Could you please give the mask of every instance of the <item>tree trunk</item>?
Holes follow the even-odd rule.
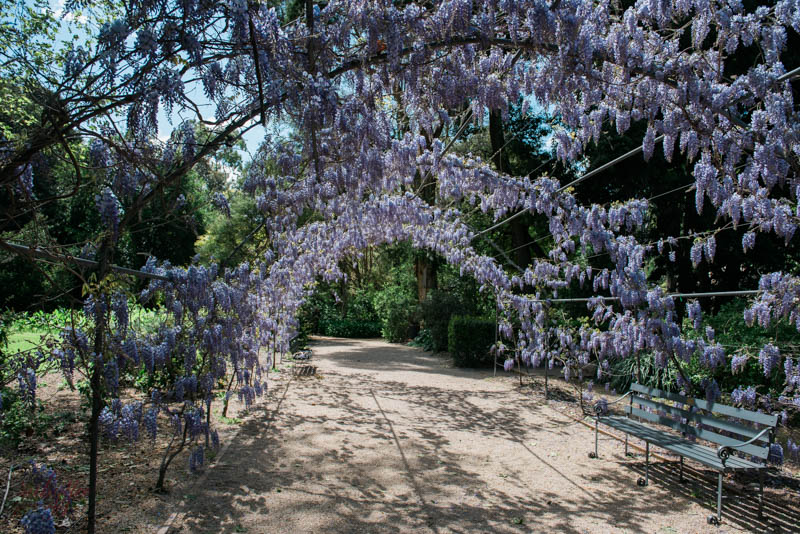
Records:
[[[511,221],[511,231],[512,243],[514,250],[514,258],[516,262],[520,267],[525,268],[529,266],[532,262],[531,244],[530,244],[531,238],[528,231],[528,227],[524,220],[526,217],[524,216]]]
[[[489,117],[489,130],[492,155],[492,160],[498,172],[510,174],[510,165],[505,147],[505,141],[503,128],[502,117],[499,110],[492,110]],[[528,226],[524,221],[525,217],[520,217],[511,221],[510,225],[513,251],[515,261],[520,267],[524,268],[530,265],[532,261],[530,238],[528,231]]]
[[[437,270],[435,262],[424,256],[416,257],[415,264],[415,271],[417,283],[418,299],[420,303],[425,300],[430,290],[437,289]]]

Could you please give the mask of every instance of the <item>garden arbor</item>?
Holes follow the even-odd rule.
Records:
[[[791,241],[798,223],[800,129],[795,101],[797,65],[787,60],[800,30],[800,2],[785,0],[750,7],[733,0],[641,0],[626,6],[595,0],[398,2],[335,0],[324,4],[306,0],[301,18],[285,21],[280,5],[260,1],[146,0],[97,7],[83,1],[66,2],[72,22],[89,40],[59,40],[58,26],[69,21],[22,6],[6,7],[2,17],[19,21],[2,32],[3,77],[21,91],[18,122],[9,117],[0,142],[0,177],[6,208],[0,216],[1,245],[12,251],[27,218],[54,199],[37,194],[38,155],[58,150],[74,169],[74,181],[55,196],[76,194],[90,175],[104,184],[95,205],[106,230],[92,242],[97,269],[88,287],[87,322],[79,331],[70,325],[56,354],[68,374],[82,365],[92,387],[90,525],[93,529],[97,446],[104,406],[115,394],[116,368],[139,365],[150,373],[178,357],[186,368],[171,388],[193,392],[188,428],[209,443],[209,412],[196,409],[210,400],[213,383],[234,373],[247,396],[260,387],[258,350],[276,342],[287,344],[296,311],[317,280],[340,278],[339,260],[370,245],[399,240],[434,251],[497,295],[501,341],[513,342],[525,363],[558,357],[568,373],[580,362],[597,359],[601,376],[609,361],[645,354],[659,366],[681,365],[696,355],[704,366],[740,368],[756,356],[765,374],[784,369],[786,388],[772,406],[785,410],[800,405],[800,375],[794,359],[771,343],[752,355],[729,355],[709,331],[693,338],[682,331],[672,297],[647,276],[647,261],[657,255],[671,256],[689,237],[693,264],[714,261],[717,231],[741,225],[748,229],[741,245],[748,250],[763,231]],[[144,270],[157,275],[147,292],[163,294],[163,329],[144,337],[129,328],[122,295],[111,274],[120,238],[148,204],[163,195],[200,161],[240,136],[275,123],[290,126],[267,135],[250,164],[242,187],[255,198],[270,240],[269,251],[255,262],[222,272],[214,266],[173,267],[149,261]],[[647,124],[640,152],[647,158],[660,149],[669,161],[678,150],[692,165],[697,209],[715,210],[720,227],[702,236],[665,236],[657,244],[640,243],[635,236],[649,218],[646,198],[621,199],[611,205],[581,204],[570,188],[547,176],[509,176],[482,159],[455,154],[449,149],[469,124],[482,124],[493,111],[502,115],[516,102],[525,110],[541,105],[558,118],[551,140],[558,159],[578,163],[586,146],[598,140],[605,123],[625,133],[635,121]],[[499,221],[517,211],[545,218],[554,246],[512,275],[471,246],[477,233],[463,221],[465,209],[482,209]],[[765,326],[781,318],[800,324],[797,273],[765,273],[745,319]],[[574,284],[591,284],[595,296],[587,301],[592,322],[575,329],[550,326],[543,301]],[[149,412],[114,416],[118,424],[154,424],[164,404],[154,395]],[[594,267],[588,257],[606,253],[612,267]],[[166,138],[158,122],[170,114],[175,128]],[[691,320],[699,321],[700,307],[689,305]],[[420,185],[436,188],[433,199]],[[200,134],[189,119],[205,126]],[[214,199],[225,210],[225,197]]]

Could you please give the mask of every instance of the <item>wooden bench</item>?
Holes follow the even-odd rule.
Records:
[[[708,517],[709,524],[719,525],[721,520],[723,476],[725,472],[739,470],[757,470],[759,477],[759,518],[763,513],[763,475],[766,465],[733,455],[735,451],[751,457],[767,460],[774,438],[778,417],[699,399],[691,398],[634,383],[628,393],[608,404],[614,404],[627,397],[631,401],[625,408],[625,416],[617,416],[600,413],[600,406],[596,406],[595,425],[595,450],[589,457],[598,457],[598,424],[602,423],[625,433],[625,453],[627,457],[629,435],[642,439],[646,442],[645,454],[646,458],[645,477],[637,480],[639,486],[649,485],[649,453],[651,443],[680,456],[680,480],[683,481],[684,456],[718,471],[717,513]],[[685,438],[689,436],[719,445],[715,449]],[[678,431],[681,435],[657,428],[653,425],[660,425]]]

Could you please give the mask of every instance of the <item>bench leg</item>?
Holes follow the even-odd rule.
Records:
[[[718,477],[717,500],[717,510],[716,515],[710,515],[707,520],[708,524],[719,526],[721,521],[722,500],[723,478],[723,472],[719,472]]]
[[[628,435],[626,432],[625,437],[625,456],[627,459],[628,455]]]
[[[682,455],[680,458],[680,469],[679,478],[680,482],[684,482],[684,475],[683,477],[684,469],[684,458]]]
[[[649,442],[646,442],[646,460],[645,477],[644,479],[640,477],[637,481],[637,485],[644,487],[649,484],[649,452],[650,446]]]
[[[594,459],[598,458],[598,438],[599,432],[598,428],[599,422],[599,417],[595,417],[595,447],[593,452],[590,451],[588,454],[588,457]]]
[[[759,504],[758,515],[759,519],[763,519],[763,499],[764,477],[764,472],[763,468],[758,470],[759,478]]]

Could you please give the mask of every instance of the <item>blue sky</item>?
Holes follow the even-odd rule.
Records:
[[[64,43],[73,41],[80,42],[97,29],[86,26],[87,20],[86,15],[64,12],[65,0],[50,0],[49,6],[56,18],[61,18],[61,25],[56,37],[57,41]],[[195,119],[194,113],[188,110],[181,110],[176,107],[170,116],[163,106],[159,109],[158,118],[158,136],[162,141],[167,139],[175,127],[185,120]],[[196,103],[207,120],[213,120],[216,106],[205,95],[199,83],[192,86],[187,86],[187,95]],[[243,137],[246,147],[246,153],[241,154],[246,162],[250,159],[267,134],[267,130],[259,124],[248,131]],[[285,125],[282,129],[275,125],[268,125],[274,134],[285,133]]]

